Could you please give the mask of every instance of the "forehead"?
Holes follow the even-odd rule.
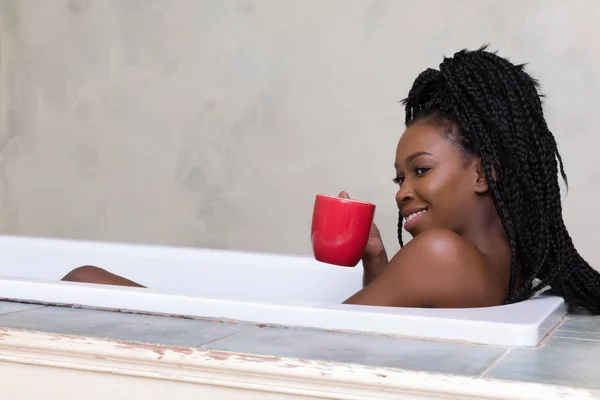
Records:
[[[449,140],[442,136],[438,128],[422,121],[417,121],[408,128],[402,135],[398,143],[396,154],[396,163],[401,166],[407,157],[418,152],[425,152],[430,153],[435,157],[439,158],[444,157],[460,157],[460,150]]]

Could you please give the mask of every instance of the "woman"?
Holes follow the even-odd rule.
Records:
[[[600,275],[577,253],[562,218],[558,172],[567,181],[555,140],[545,121],[537,82],[525,72],[523,68],[482,48],[475,51],[463,50],[443,60],[438,70],[428,69],[418,75],[405,101],[407,128],[397,145],[395,165],[398,188],[396,200],[400,212],[398,232],[401,248],[389,262],[376,225],[373,230],[363,258],[364,288],[344,302],[350,304],[413,307],[477,307],[494,306],[523,300],[550,286],[556,294],[563,296],[572,308],[600,313]],[[83,267],[70,273],[63,279],[89,282],[128,285],[137,284],[94,267]],[[414,239],[402,247],[401,223]]]

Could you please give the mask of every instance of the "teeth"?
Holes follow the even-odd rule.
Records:
[[[406,222],[410,221],[411,220],[417,216],[426,212],[428,210],[422,210],[415,213],[413,213],[406,217]]]

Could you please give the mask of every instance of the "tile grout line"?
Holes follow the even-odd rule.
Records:
[[[9,312],[4,313],[0,313],[0,319],[4,316],[18,313],[25,312],[42,309],[48,307],[45,305],[41,305],[41,306],[19,310],[17,310]]]
[[[513,350],[511,349],[506,349],[506,352],[503,354],[497,359],[490,364],[482,373],[478,375],[478,378],[482,378],[496,366]]]
[[[222,341],[228,339],[235,337],[240,336],[244,334],[249,333],[260,328],[259,326],[254,326],[254,327],[229,335],[219,338],[199,346],[200,349],[206,349],[206,346],[209,346]]]
[[[563,332],[568,332],[581,334],[596,335],[600,337],[600,333],[592,333],[584,331],[573,330],[565,329],[558,329],[554,332],[558,333]]]
[[[557,338],[571,340],[579,340],[584,341],[599,342],[600,340],[600,338],[597,339],[593,338],[575,337],[563,336],[557,335],[553,335],[553,338]]]

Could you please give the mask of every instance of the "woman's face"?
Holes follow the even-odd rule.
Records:
[[[417,121],[407,128],[398,143],[395,162],[396,176],[395,182],[400,185],[396,195],[396,201],[404,219],[404,227],[413,237],[430,228],[446,228],[460,234],[468,228],[469,223],[476,214],[476,196],[488,190],[479,167],[479,159],[474,156],[465,156],[464,152],[454,143],[440,134],[440,129],[423,121]]]

